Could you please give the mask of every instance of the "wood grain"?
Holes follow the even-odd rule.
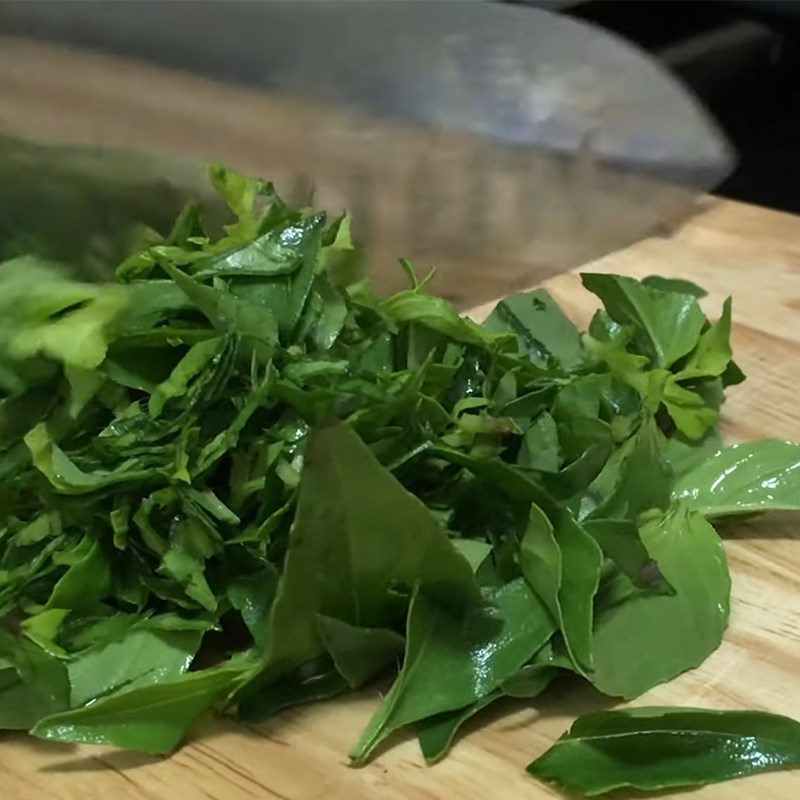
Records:
[[[107,749],[36,742],[21,735],[4,734],[0,743],[0,778],[3,796],[20,800],[150,800],[177,796],[184,800],[246,800],[259,797],[283,800],[447,800],[458,798],[533,800],[559,796],[526,776],[524,766],[560,734],[578,714],[612,705],[586,687],[563,682],[534,703],[507,702],[488,712],[462,736],[447,759],[433,767],[425,767],[414,739],[396,741],[365,768],[349,768],[346,753],[378,703],[381,685],[339,700],[289,710],[262,725],[244,728],[230,722],[208,723],[196,740],[165,760]],[[733,390],[724,410],[724,429],[729,440],[773,436],[800,439],[797,388],[800,384],[800,218],[740,204],[709,199],[698,215],[670,239],[650,239],[592,264],[589,268],[641,277],[653,273],[693,279],[710,290],[704,304],[715,315],[727,294],[734,295],[735,357],[750,379]],[[731,624],[721,648],[700,668],[648,693],[636,703],[769,710],[800,718],[800,520],[785,515],[726,525],[723,530],[734,581]],[[690,796],[699,800],[795,800],[800,794],[800,771],[760,776],[697,791]],[[571,272],[547,284],[575,320],[585,325],[596,304],[581,287],[578,275]]]

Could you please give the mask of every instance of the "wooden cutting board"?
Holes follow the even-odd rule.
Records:
[[[193,742],[166,760],[103,748],[39,742],[14,733],[0,736],[0,792],[11,800],[250,800],[258,797],[285,800],[454,800],[463,798],[533,800],[560,796],[527,776],[523,768],[582,713],[611,707],[613,702],[579,685],[559,684],[539,700],[502,703],[471,724],[444,762],[426,768],[413,738],[396,740],[367,767],[349,768],[346,753],[378,703],[381,686],[329,702],[289,710],[263,724],[245,728],[228,721],[208,724]],[[592,264],[590,268],[642,277],[652,273],[692,279],[710,290],[704,305],[714,317],[728,293],[734,296],[734,351],[749,380],[732,390],[722,418],[729,441],[771,436],[800,439],[800,217],[710,198],[687,224],[670,239],[651,239]],[[800,717],[800,516],[770,516],[723,527],[734,582],[731,624],[722,646],[702,667],[648,693],[638,704],[760,709]],[[699,800],[794,800],[800,796],[800,770],[761,776],[699,790],[690,796]],[[577,323],[585,324],[596,305],[574,272],[550,281],[548,286]]]

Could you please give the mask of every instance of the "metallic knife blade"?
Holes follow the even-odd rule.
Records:
[[[369,246],[373,275],[382,289],[396,289],[404,279],[394,265],[398,255],[437,265],[436,290],[465,306],[523,287],[630,243],[682,218],[698,195],[725,177],[733,159],[724,137],[690,94],[649,56],[605,31],[538,9],[470,0],[272,0],[265,2],[148,3],[119,0],[115,2],[2,3],[0,31],[30,35],[159,64],[143,99],[131,83],[98,76],[96,94],[149,109],[124,136],[105,120],[100,102],[91,103],[79,141],[173,156],[176,162],[205,156],[265,173],[308,178],[315,187],[314,202],[334,211],[351,207],[356,234]],[[180,95],[182,103],[206,104],[183,134],[167,142],[159,135],[160,115],[175,113],[158,97]],[[21,132],[7,107],[0,111],[0,125]],[[206,105],[212,80],[225,103]],[[0,61],[0,100],[7,76]],[[175,70],[202,76],[193,81]]]

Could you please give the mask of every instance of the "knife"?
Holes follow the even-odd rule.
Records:
[[[56,41],[81,50],[58,55],[49,74],[37,49],[31,71],[24,67],[24,46],[16,42],[16,58],[0,58],[0,129],[34,139],[42,137],[4,98],[4,87],[32,79],[32,89],[61,98],[60,81],[79,93],[80,126],[65,124],[59,138],[138,154],[136,170],[123,168],[128,156],[101,153],[102,165],[87,166],[95,156],[85,151],[47,157],[50,169],[38,170],[43,187],[61,168],[82,175],[82,191],[103,192],[102,184],[121,171],[142,188],[167,178],[177,197],[197,190],[186,164],[209,158],[281,178],[287,192],[337,214],[350,207],[357,237],[367,245],[373,278],[383,291],[398,289],[403,279],[395,258],[403,255],[437,267],[434,290],[464,307],[522,288],[676,223],[690,211],[696,196],[719,183],[732,166],[731,149],[711,119],[681,85],[649,56],[606,31],[541,9],[466,0],[273,0],[266,2],[151,3],[121,1],[9,3],[0,4],[0,31]],[[163,137],[163,122],[179,104],[197,110],[178,137]],[[115,198],[91,206],[118,218],[125,214],[125,181],[114,180]],[[81,70],[57,69],[58,57],[102,67],[76,89]],[[127,108],[140,109],[135,125],[117,131],[110,118]],[[93,61],[92,51],[114,54],[115,59]],[[66,102],[60,110],[65,121],[77,111]],[[179,97],[172,108],[158,96]],[[149,78],[130,82],[137,69]]]

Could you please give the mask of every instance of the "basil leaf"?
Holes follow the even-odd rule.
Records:
[[[388,627],[403,616],[407,600],[392,588],[420,584],[455,604],[475,602],[478,598],[477,584],[468,563],[453,547],[433,516],[384,469],[350,427],[336,426],[315,431],[308,442],[296,516],[288,546],[288,553],[270,618],[268,661],[273,664],[300,664],[319,655],[324,650],[317,626],[317,614],[331,616],[358,627]]]
[[[452,611],[439,604],[422,590],[416,591],[409,610],[406,636],[407,646],[402,670],[380,708],[372,718],[357,744],[351,751],[351,757],[358,761],[364,761],[388,735],[403,726],[438,713],[458,709],[486,696],[511,675],[548,640],[554,628],[548,613],[524,582],[518,579],[492,592],[486,604],[465,612]]]
[[[584,273],[580,276],[586,288],[600,297],[609,315],[618,323],[632,326],[644,352],[651,357],[653,367],[668,368],[695,347],[706,319],[695,296],[657,289],[627,277],[594,273]]]
[[[484,327],[492,331],[515,333],[521,350],[536,363],[546,364],[549,358],[554,358],[566,372],[574,370],[583,364],[585,357],[580,341],[579,331],[564,313],[546,290],[538,288],[532,292],[514,295],[500,301],[484,323]]]
[[[66,669],[63,663],[44,652],[40,647],[20,637],[16,638],[0,630],[0,729],[10,729],[27,730],[42,717],[64,709],[69,705],[69,682]]]
[[[551,521],[539,507],[532,503],[528,527],[520,544],[519,559],[523,575],[545,604],[561,631],[572,659],[578,670],[586,673],[592,670],[593,600],[599,584],[602,553],[597,544],[567,512],[561,512]]]
[[[680,476],[672,490],[673,497],[708,517],[717,517],[775,510],[791,511],[800,509],[800,486],[797,475],[800,468],[800,445],[780,440],[765,440],[756,442],[740,444],[721,449]]]
[[[358,688],[389,664],[396,663],[403,652],[405,643],[402,636],[389,629],[359,627],[350,625],[334,618],[320,615],[318,619],[321,637],[338,671],[351,688]]]
[[[234,691],[243,676],[243,669],[230,667],[197,672],[113,695],[86,706],[51,715],[39,721],[30,732],[41,739],[98,744],[103,743],[119,747],[139,749],[152,754],[168,753],[179,745],[198,718],[216,703],[225,699]]]
[[[80,655],[67,665],[71,687],[70,706],[79,707],[94,698],[104,696],[115,690],[127,690],[172,679],[187,671],[198,648],[204,633],[204,629],[174,630],[153,629],[152,624],[130,630],[122,639],[109,641],[101,646]]]
[[[723,546],[713,528],[697,513],[677,504],[665,513],[656,512],[639,529],[641,541],[674,593],[668,594],[634,591],[622,602],[598,611],[593,640],[594,670],[590,679],[599,690],[609,695],[633,698],[650,688],[698,665],[718,647],[728,621],[731,585]]]
[[[800,766],[800,723],[782,716],[753,711],[724,711],[687,708],[649,708],[643,707],[588,715],[579,718],[555,745],[529,765],[528,772],[542,780],[591,797],[624,787],[654,792],[669,788],[710,784],[766,771]]]

